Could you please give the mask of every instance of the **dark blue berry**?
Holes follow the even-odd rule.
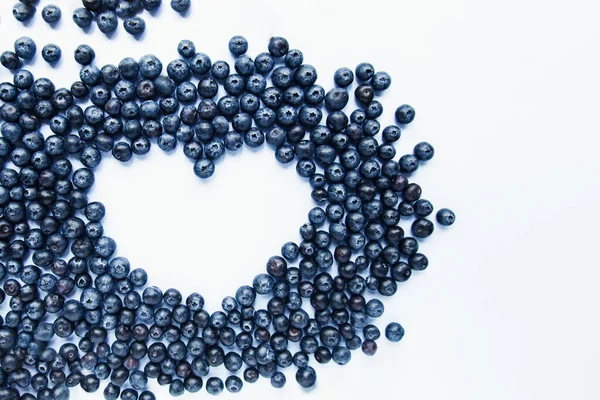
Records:
[[[18,69],[21,65],[20,59],[19,58],[16,53],[15,53],[11,51],[4,51],[0,56],[0,62],[5,68],[13,70]]]
[[[281,37],[272,37],[269,42],[268,47],[269,52],[272,56],[276,58],[285,56],[289,50],[289,46],[288,42],[285,38]]]
[[[296,374],[296,380],[301,387],[305,388],[309,388],[315,385],[317,378],[316,372],[313,368],[309,366],[304,366],[306,367],[299,368]]]
[[[37,48],[35,42],[30,38],[25,36],[20,38],[15,41],[14,46],[15,51],[16,55],[25,60],[31,60],[34,56],[36,52]]]
[[[389,324],[388,324],[385,330],[385,335],[388,340],[392,342],[398,342],[403,338],[405,333],[404,329],[399,323],[393,322]]]
[[[371,84],[376,91],[382,91],[388,89],[391,84],[391,79],[390,75],[385,72],[379,71],[381,72],[376,72],[371,79]]]
[[[20,2],[15,4],[12,11],[14,18],[18,20],[19,22],[23,22],[27,21],[33,17],[35,13],[36,9],[33,5],[26,2]]]
[[[432,145],[426,142],[420,142],[415,146],[413,151],[415,156],[421,161],[427,161],[434,157],[434,149]]]
[[[213,162],[209,159],[205,158],[200,158],[202,159],[198,159],[194,165],[194,172],[199,178],[206,179],[213,175],[215,167]]]
[[[171,0],[170,4],[172,9],[177,12],[180,13],[184,13],[189,10],[189,9],[191,5],[191,1],[189,0]]]
[[[43,47],[42,52],[42,57],[46,62],[51,63],[57,62],[61,57],[62,53],[60,47],[54,44],[48,44]]]
[[[116,13],[110,10],[105,11],[101,12],[96,16],[96,20],[98,28],[101,32],[107,34],[116,31],[118,24],[118,19]]]
[[[366,81],[370,80],[373,76],[375,72],[374,66],[369,63],[365,62],[363,62],[356,67],[355,71],[357,79],[361,81]]]
[[[125,31],[134,36],[139,35],[145,31],[146,26],[145,22],[142,18],[135,16],[137,17],[131,17],[124,20],[123,24]]]
[[[395,113],[395,117],[398,123],[403,124],[408,124],[412,122],[414,120],[415,116],[415,112],[414,108],[409,105],[401,105],[396,109]]]
[[[248,49],[248,41],[242,36],[236,35],[231,38],[229,42],[229,48],[230,52],[236,56],[239,56],[245,54]]]
[[[343,67],[335,71],[334,76],[334,80],[335,84],[343,88],[344,88],[352,84],[354,80],[354,76],[353,72],[349,68]]]
[[[436,215],[436,219],[439,224],[444,226],[448,226],[452,225],[455,221],[455,215],[453,211],[449,209],[445,208],[439,209]]]
[[[41,13],[43,20],[49,24],[53,24],[59,21],[61,17],[61,11],[59,7],[55,5],[48,5],[43,8]]]

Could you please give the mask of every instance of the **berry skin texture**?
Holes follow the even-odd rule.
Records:
[[[398,323],[394,322],[388,324],[385,330],[385,335],[388,340],[392,342],[399,342],[404,337],[405,331],[403,327]]]
[[[456,217],[453,211],[447,208],[441,208],[436,214],[436,219],[439,224],[443,226],[448,226],[452,225],[455,221]]]
[[[189,9],[191,5],[191,1],[189,0],[171,0],[170,4],[172,9],[177,12],[180,13],[184,13]]]
[[[362,62],[364,63],[361,63],[356,67],[355,72],[356,78],[360,81],[369,81],[373,76],[375,72],[375,70],[372,64],[366,62]]]
[[[371,80],[371,84],[376,91],[381,91],[385,90],[389,88],[391,84],[391,78],[389,74],[385,72],[379,71],[381,72],[376,72],[373,76]]]
[[[428,161],[432,159],[435,153],[434,149],[432,145],[426,142],[419,142],[414,148],[413,152],[416,157],[421,161]]]
[[[54,24],[60,20],[62,15],[61,11],[59,7],[55,5],[48,5],[43,8],[41,13],[42,17],[46,23],[50,24]]]
[[[75,24],[82,29],[91,26],[92,22],[94,18],[93,14],[85,8],[78,8],[74,10],[72,18]]]
[[[334,76],[334,80],[335,84],[341,87],[346,87],[352,84],[354,80],[354,74],[351,69],[344,67],[335,71]]]
[[[44,60],[49,63],[54,63],[61,59],[62,53],[60,47],[54,44],[48,44],[43,47],[43,48],[41,53]]]
[[[108,10],[100,13],[96,16],[96,20],[98,28],[102,33],[107,34],[111,33],[116,31],[118,27],[118,19],[116,13],[112,11]]]
[[[289,50],[289,45],[288,41],[284,38],[280,37],[272,37],[269,42],[268,48],[269,52],[273,57],[277,58],[285,56]]]
[[[237,35],[233,37],[232,37],[229,42],[229,49],[232,54],[236,56],[239,56],[245,54],[248,49],[248,41],[242,36]]]
[[[11,70],[15,70],[19,68],[21,64],[20,60],[16,53],[15,53],[11,51],[4,51],[0,56],[0,63],[6,68]]]
[[[79,45],[74,52],[74,57],[76,62],[84,66],[92,63],[95,58],[95,51],[90,46],[86,45]]]
[[[401,105],[396,109],[395,114],[396,121],[401,124],[408,124],[412,122],[414,120],[415,116],[415,112],[414,108],[409,105]]]
[[[296,373],[296,380],[301,387],[305,388],[309,388],[315,385],[317,379],[317,375],[315,370],[311,366],[307,366],[298,369]]]
[[[214,172],[215,168],[214,164],[211,160],[204,158],[200,158],[202,159],[197,160],[194,166],[194,172],[198,177],[202,179],[206,179],[212,176]]]
[[[140,17],[132,17],[124,20],[123,24],[125,31],[134,36],[139,35],[145,31],[146,25],[144,20]]]
[[[34,15],[36,10],[34,6],[30,4],[26,4],[26,2],[19,2],[14,5],[13,10],[13,14],[14,18],[21,22],[25,22],[31,19]]]
[[[25,60],[31,60],[34,56],[37,50],[36,43],[30,38],[25,36],[20,38],[15,41],[14,47],[16,55],[21,58]]]
[[[178,53],[183,57],[187,59],[193,57],[196,52],[196,48],[194,43],[190,40],[183,40],[179,42],[178,47]]]
[[[412,230],[413,235],[419,238],[424,238],[428,237],[433,233],[434,227],[433,223],[429,220],[425,218],[417,218],[413,223],[411,227],[411,232]]]

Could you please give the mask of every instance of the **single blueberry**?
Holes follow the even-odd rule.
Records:
[[[37,48],[36,43],[30,38],[25,36],[16,40],[14,44],[15,53],[21,58],[25,60],[31,60],[34,56],[36,52]]]
[[[48,5],[43,8],[41,13],[43,20],[49,24],[57,23],[60,19],[62,14],[60,9],[58,6],[54,5]]]
[[[190,9],[191,4],[191,0],[171,0],[170,4],[172,9],[179,13],[183,13]]]
[[[58,61],[61,57],[62,53],[60,47],[54,44],[48,44],[43,47],[43,48],[41,53],[44,60],[49,63],[53,63]]]
[[[448,226],[452,225],[455,221],[455,215],[453,211],[447,208],[443,208],[439,210],[438,211],[436,215],[436,219],[439,224],[444,226]]]

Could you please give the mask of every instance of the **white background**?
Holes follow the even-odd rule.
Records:
[[[142,41],[131,38],[121,27],[110,41],[95,28],[86,35],[70,21],[79,0],[60,1],[64,17],[58,29],[49,28],[38,15],[27,29],[10,16],[13,1],[1,1],[0,49],[10,49],[17,36],[30,35],[40,47],[52,41],[63,48],[63,60],[52,69],[38,56],[34,65],[26,65],[38,76],[48,76],[60,86],[69,86],[79,74],[71,53],[78,44],[88,43],[97,51],[97,64],[118,63],[122,57],[155,53],[166,63],[177,57],[176,46],[180,39],[191,39],[213,59],[232,61],[226,45],[234,33],[248,37],[252,56],[265,50],[269,36],[284,35],[319,70],[319,83],[329,89],[336,68],[368,61],[393,75],[392,88],[380,99],[386,108],[381,125],[393,123],[393,111],[399,104],[410,103],[417,111],[415,122],[405,129],[397,147],[399,156],[406,153],[419,141],[427,140],[435,146],[437,155],[414,176],[436,207],[454,208],[458,220],[451,229],[441,230],[421,244],[431,266],[400,287],[397,295],[385,303],[387,309],[378,326],[397,320],[407,329],[405,339],[397,345],[380,339],[378,354],[371,359],[356,351],[349,366],[317,366],[318,386],[306,395],[295,382],[292,367],[287,371],[288,385],[281,391],[273,390],[266,379],[244,387],[242,396],[249,399],[363,398],[367,396],[409,399],[599,399],[600,347],[598,238],[600,101],[600,3],[596,1],[380,1],[194,1],[189,17],[184,19],[171,10],[166,0],[156,17],[144,14],[148,29]],[[214,178],[205,183],[196,178],[180,147],[168,156],[154,146],[149,156],[125,166],[107,159],[99,170],[91,197],[107,204],[106,233],[119,243],[119,253],[149,272],[151,284],[203,293],[210,310],[218,308],[221,298],[252,279],[286,240],[299,241],[298,229],[312,205],[309,186],[296,175],[294,168],[280,168],[267,146],[256,153],[247,149],[218,163]],[[169,398],[165,388],[159,388],[159,399]],[[1,69],[0,80],[10,79],[8,71]],[[78,389],[71,398],[85,398]],[[101,392],[89,398],[102,399]],[[207,396],[204,392],[187,398]]]

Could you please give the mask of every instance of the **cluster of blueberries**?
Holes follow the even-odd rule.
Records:
[[[228,44],[235,58],[234,72],[226,61],[213,61],[186,39],[177,46],[180,57],[165,66],[154,55],[124,59],[117,65],[96,66],[94,49],[86,45],[78,46],[73,57],[81,64],[80,79],[69,88],[56,88],[52,81],[15,68],[13,82],[0,83],[0,155],[3,164],[0,177],[0,305],[7,300],[10,310],[0,320],[0,400],[66,400],[72,387],[80,386],[86,393],[98,391],[102,380],[110,380],[103,393],[106,400],[152,400],[156,398],[147,388],[149,378],[168,386],[173,397],[205,388],[208,393],[235,392],[263,377],[278,389],[286,384],[285,368],[296,366],[296,382],[309,389],[318,379],[309,362],[347,364],[353,350],[360,349],[369,356],[376,353],[380,330],[370,322],[383,314],[385,308],[379,297],[394,296],[398,284],[429,265],[426,256],[420,253],[417,238],[426,238],[434,231],[432,203],[421,198],[421,187],[408,179],[420,164],[433,158],[434,148],[424,141],[397,161],[394,143],[401,137],[400,127],[391,124],[380,131],[378,119],[384,110],[374,96],[391,86],[391,77],[368,63],[335,71],[335,88],[326,92],[317,82],[317,71],[282,37],[271,37],[267,51],[250,59],[246,39],[236,35]],[[300,227],[301,243],[288,242],[266,263],[266,271],[222,301],[222,311],[207,313],[202,295],[193,292],[185,300],[179,290],[146,286],[148,278],[144,269],[132,269],[126,257],[115,257],[116,243],[103,231],[104,206],[86,195],[94,182],[94,169],[107,154],[123,162],[148,152],[154,142],[164,151],[174,151],[180,142],[198,177],[207,178],[213,174],[216,160],[244,146],[259,147],[265,142],[274,148],[276,160],[284,164],[295,162],[298,174],[308,180],[317,206],[308,212],[308,222]],[[413,122],[414,108],[402,104],[394,114],[400,125]],[[405,329],[393,322],[384,329],[387,339],[400,342]],[[450,226],[456,218],[450,209],[440,209],[435,216],[440,225]],[[21,57],[36,47],[31,39],[20,38],[14,51]],[[359,82],[353,94],[360,106],[348,116],[344,111],[350,99],[349,90],[355,79]],[[222,366],[232,374],[224,382],[211,374],[211,369]],[[256,295],[268,296],[267,309],[254,309]],[[401,218],[413,218],[410,237],[399,225]]]
[[[73,21],[82,29],[88,28],[94,20],[102,33],[109,34],[117,30],[119,18],[123,19],[123,27],[130,34],[135,36],[143,33],[146,27],[145,20],[137,15],[144,11],[153,12],[161,6],[163,0],[82,0],[82,7],[73,11]],[[35,14],[37,0],[20,0],[13,6],[13,15],[18,21],[23,22],[29,21]],[[42,9],[42,17],[48,24],[56,24],[60,19],[62,14],[60,8],[54,5],[48,5]],[[180,14],[188,11],[191,5],[191,0],[171,0],[171,8]]]
[[[37,44],[30,38],[26,36],[16,40],[14,44],[14,51],[10,50],[6,50],[0,54],[0,64],[10,70],[17,70],[22,66],[23,62],[32,60],[37,51]],[[42,58],[50,64],[54,64],[60,60],[62,56],[62,50],[58,45],[50,43],[44,46],[41,51]]]
[[[37,0],[20,0],[20,2],[14,5],[13,10],[13,15],[17,20],[21,22],[25,22],[31,19],[35,14],[36,10],[35,5],[37,2]],[[45,22],[52,25],[58,22],[61,18],[62,14],[61,10],[58,6],[54,5],[46,5],[42,10],[41,15]]]

